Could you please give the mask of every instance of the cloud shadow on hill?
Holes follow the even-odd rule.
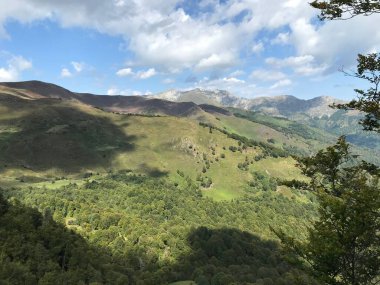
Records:
[[[77,173],[83,169],[100,167],[106,169],[110,168],[112,162],[116,155],[122,152],[130,152],[135,150],[136,136],[128,135],[118,126],[105,116],[96,116],[81,110],[74,105],[66,104],[56,99],[26,100],[15,97],[8,99],[2,95],[0,105],[9,109],[13,113],[20,113],[22,117],[14,118],[0,117],[0,126],[4,127],[0,134],[0,170],[4,171],[7,167],[11,168],[28,169],[35,171],[42,171],[52,169],[58,169],[65,173]]]

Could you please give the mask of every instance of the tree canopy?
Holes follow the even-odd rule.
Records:
[[[301,263],[305,264],[324,284],[359,285],[378,284],[380,271],[380,237],[378,232],[380,227],[380,211],[379,170],[376,166],[363,162],[357,162],[349,153],[349,146],[342,136],[335,145],[319,152],[314,157],[298,159],[303,173],[311,178],[310,190],[316,193],[320,205],[319,210],[319,218],[309,229],[308,242],[300,242],[280,232],[276,232],[284,243],[287,249],[293,252]]]
[[[380,80],[380,54],[376,53],[372,53],[367,55],[359,54],[357,61],[357,71],[353,74],[344,72],[348,75],[366,80],[370,83],[370,87],[366,90],[359,89],[355,89],[355,91],[358,95],[358,99],[355,99],[346,104],[337,104],[332,106],[336,108],[346,110],[357,110],[362,112],[365,114],[363,119],[359,123],[363,126],[363,130],[380,132],[380,92],[379,88]],[[322,20],[345,20],[360,15],[368,16],[375,13],[380,13],[380,0],[338,0],[322,1],[316,0],[309,4],[313,7],[319,9],[321,13],[318,17]]]
[[[320,19],[325,20],[343,19],[347,19],[352,18],[359,15],[363,15],[367,16],[376,13],[380,13],[380,0],[338,0],[322,1],[316,0],[311,3],[312,8],[313,7],[321,10]]]

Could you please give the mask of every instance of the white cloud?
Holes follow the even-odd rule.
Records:
[[[116,75],[120,77],[133,76],[137,79],[147,79],[156,75],[157,73],[157,72],[154,68],[150,68],[144,71],[145,70],[141,70],[137,72],[135,72],[131,69],[133,68],[125,68],[118,70],[116,73]]]
[[[201,59],[197,65],[196,64],[196,68],[202,70],[206,69],[219,68],[225,68],[230,66],[234,66],[236,58],[235,57],[232,53],[228,52],[224,54],[213,54],[209,56],[206,58]]]
[[[72,77],[72,73],[68,70],[70,69],[64,68],[61,70],[61,77],[65,78]]]
[[[77,73],[79,73],[84,70],[85,64],[82,62],[78,62],[72,61],[71,64]]]
[[[86,72],[94,71],[94,68],[91,66],[83,62],[71,61],[70,64],[72,66],[71,69],[65,67],[61,69],[61,77],[66,78],[72,77],[77,75],[82,74]]]
[[[216,63],[216,67],[227,64],[221,60],[227,53],[230,58],[229,63],[238,61],[240,45],[244,36],[236,26],[229,21],[223,23],[217,23],[205,17],[196,18],[189,15],[177,5],[183,1],[179,0],[168,0],[161,3],[152,0],[108,1],[97,0],[91,1],[80,1],[70,0],[66,1],[42,0],[19,0],[10,4],[4,0],[0,0],[1,9],[0,14],[0,27],[4,27],[5,21],[12,19],[22,22],[28,22],[39,19],[50,19],[56,21],[63,27],[82,27],[95,29],[100,32],[112,35],[120,35],[127,40],[129,50],[135,53],[136,57],[142,64],[174,70],[193,67],[197,65],[209,68],[214,68],[212,62]],[[217,56],[219,60],[213,61]]]
[[[116,72],[116,75],[120,77],[131,76],[129,75],[134,75],[134,73],[132,69],[130,68],[123,68],[125,69],[121,69]]]
[[[305,55],[301,56],[293,56],[282,59],[278,58],[271,57],[266,59],[266,63],[278,68],[299,66],[309,64],[313,62],[314,61],[314,57],[310,55]]]
[[[246,73],[242,70],[235,70],[234,72],[230,73],[230,75],[228,76],[233,77],[237,77],[245,74]]]
[[[14,71],[6,68],[0,68],[0,81],[6,81],[4,82],[12,81],[16,81],[17,79],[17,74],[14,73]]]
[[[287,77],[286,74],[283,73],[279,71],[273,70],[269,70],[259,69],[253,71],[250,76],[251,78],[263,81],[274,81],[281,80]]]
[[[204,77],[204,78],[195,83],[193,87],[196,88],[200,88],[212,90],[218,89],[221,90],[226,90],[234,94],[236,94],[243,95],[242,91],[246,96],[250,91],[249,85],[251,87],[253,86],[249,84],[247,84],[247,82],[238,78],[232,77],[226,77],[214,79],[210,79],[206,77]]]
[[[310,7],[308,1],[300,0],[277,0],[255,1],[250,0],[224,1],[201,0],[200,7],[208,7],[203,14],[193,17],[180,8],[183,0],[168,0],[161,3],[154,0],[118,0],[108,1],[98,0],[88,1],[20,0],[11,2],[4,0],[0,0],[0,35],[6,36],[4,25],[9,20],[15,20],[26,23],[42,19],[50,19],[57,22],[64,27],[80,27],[91,28],[112,35],[119,35],[125,38],[129,48],[142,64],[170,70],[177,70],[202,65],[211,68],[219,68],[220,64],[235,64],[239,59],[239,52],[248,45],[252,45],[252,40],[257,41],[257,36],[262,29],[271,30],[286,27],[290,28],[289,33],[281,33],[271,42],[281,44],[289,43],[294,45],[298,55],[309,54],[314,56],[318,64],[325,63],[332,65],[352,63],[356,60],[354,54],[380,47],[380,32],[374,23],[380,21],[380,14],[369,17],[358,17],[349,21],[333,21],[322,25],[310,21],[319,11]],[[239,22],[232,21],[243,12],[247,15]],[[254,51],[261,50],[260,42],[254,45]],[[230,58],[227,63],[220,60],[227,54]]]
[[[290,43],[290,33],[288,32],[286,33],[279,33],[275,38],[271,40],[271,44],[275,45],[276,44],[281,45],[285,45]]]
[[[281,59],[279,58],[275,58],[271,57],[266,59],[266,63],[276,68],[290,68],[296,73],[303,76],[320,75],[328,69],[328,64],[322,64],[318,65],[315,60],[314,56],[310,55],[304,55],[302,56],[293,56]]]
[[[292,81],[289,79],[283,79],[285,80],[281,80],[273,84],[270,88],[271,89],[276,89],[289,86],[292,85]]]
[[[7,53],[2,53],[9,57],[7,61],[7,66],[5,67],[0,67],[0,81],[16,81],[20,79],[20,76],[23,71],[27,70],[32,68],[32,62],[20,56],[11,55]]]
[[[261,42],[258,43],[253,45],[252,48],[252,52],[256,54],[258,54],[262,52],[263,50],[264,52],[264,44]]]
[[[143,91],[133,90],[129,89],[121,90],[117,88],[112,87],[107,90],[107,95],[114,96],[119,95],[126,96],[130,95],[135,96],[146,95],[150,95],[153,93],[149,91],[141,92]]]
[[[140,79],[147,79],[156,75],[157,73],[155,69],[153,68],[149,68],[148,70],[144,71],[139,71],[136,75],[137,78]]]

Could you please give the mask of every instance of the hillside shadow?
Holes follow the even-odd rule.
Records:
[[[84,238],[70,230],[61,224],[55,222],[48,211],[43,215],[35,209],[26,206],[16,201],[11,204],[6,201],[0,193],[0,284],[55,284],[59,285],[80,284],[135,284],[131,272],[125,259],[112,256],[107,250],[90,246]]]
[[[169,172],[165,170],[162,170],[156,167],[152,167],[147,164],[148,163],[143,163],[139,165],[139,169],[143,172],[148,176],[154,178],[160,178],[168,176]]]
[[[230,228],[212,229],[205,227],[199,227],[189,234],[187,240],[191,248],[191,253],[180,256],[178,263],[173,266],[167,278],[172,281],[189,280],[194,280],[198,285],[225,284],[313,284],[317,284],[296,268],[287,263],[276,242],[270,241],[266,241],[257,236],[250,233]]]
[[[132,152],[135,148],[134,141],[138,138],[134,136],[125,134],[122,129],[105,116],[96,116],[83,111],[78,108],[62,103],[56,99],[43,99],[31,101],[13,98],[12,100],[1,100],[0,105],[10,109],[17,114],[18,110],[22,116],[15,118],[0,117],[0,125],[2,129],[0,133],[0,171],[4,171],[7,167],[12,168],[27,169],[35,171],[42,171],[52,169],[58,169],[66,173],[76,173],[87,168],[100,168],[108,169],[116,155],[122,152]]]

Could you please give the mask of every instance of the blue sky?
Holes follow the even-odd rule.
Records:
[[[303,0],[201,0],[195,1],[167,0],[162,3],[152,0],[92,0],[84,1],[24,0],[12,1],[0,0],[0,81],[39,80],[55,83],[74,91],[114,95],[119,94],[124,95],[158,93],[170,89],[186,89],[198,88],[227,90],[236,96],[253,97],[289,94],[305,99],[323,95],[351,100],[355,95],[353,88],[364,88],[366,83],[343,75],[338,70],[343,67],[347,70],[354,69],[357,53],[380,51],[380,32],[374,23],[380,20],[379,15],[368,17],[358,17],[350,21],[321,23],[316,18],[317,12]]]

